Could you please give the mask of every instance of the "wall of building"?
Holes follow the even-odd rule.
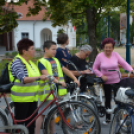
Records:
[[[18,21],[18,25],[19,24],[17,28],[14,29],[14,44],[16,49],[16,45],[19,40],[23,38],[22,37],[21,33],[29,33],[29,39],[33,40],[35,43],[35,48],[40,48],[43,44],[43,38],[46,38],[44,37],[43,36],[44,32],[41,31],[45,31],[43,30],[47,29],[46,32],[49,31],[48,33],[49,35],[51,31],[52,34],[52,35],[51,39],[56,42],[58,27],[52,27],[51,25],[51,21],[44,21],[46,22],[40,21]]]
[[[42,46],[44,42],[44,41],[49,40],[49,39],[54,41],[57,42],[57,31],[62,28],[64,27],[52,27],[52,22],[50,21],[44,21],[46,22],[40,21],[18,21],[18,27],[14,29],[14,44],[15,50],[17,50],[17,46],[16,46],[19,40],[22,39],[22,33],[29,33],[29,37],[28,38],[34,41],[35,45],[35,48],[42,48]],[[69,37],[69,45],[67,46],[71,47],[71,48],[76,46],[76,33],[77,32],[73,31],[73,27],[71,26],[70,26],[65,29],[67,30],[65,30]]]

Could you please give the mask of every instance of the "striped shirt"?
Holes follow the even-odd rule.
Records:
[[[25,77],[28,77],[28,73],[26,67],[18,57],[17,59],[15,59],[11,65],[11,70],[13,77],[17,77],[17,79],[19,79],[22,84]]]

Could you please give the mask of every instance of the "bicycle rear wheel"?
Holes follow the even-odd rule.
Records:
[[[66,120],[71,126],[73,128],[70,128],[66,125],[62,119],[62,118],[57,108],[58,107],[53,108],[48,115],[45,122],[45,134],[57,133],[64,134],[86,134],[90,133],[95,134],[99,134],[101,133],[100,122],[98,116],[97,116],[95,111],[89,106],[84,103],[80,102],[73,101],[70,101],[62,103],[59,106],[62,110]],[[52,128],[52,123],[54,124]]]
[[[124,120],[128,114],[128,113],[125,108],[119,108],[121,109],[117,110],[113,118],[110,128],[109,134],[132,134],[132,125],[131,118],[132,117],[128,116],[127,120],[123,123],[123,120],[124,122]],[[120,130],[119,129],[122,123],[123,124]]]

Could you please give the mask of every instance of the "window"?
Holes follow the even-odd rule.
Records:
[[[25,38],[29,38],[29,33],[21,33],[22,39]]]

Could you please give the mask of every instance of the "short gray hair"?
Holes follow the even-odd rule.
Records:
[[[81,46],[80,50],[87,51],[93,52],[91,51],[93,50],[91,46],[86,44],[87,45],[82,45],[82,48]]]

